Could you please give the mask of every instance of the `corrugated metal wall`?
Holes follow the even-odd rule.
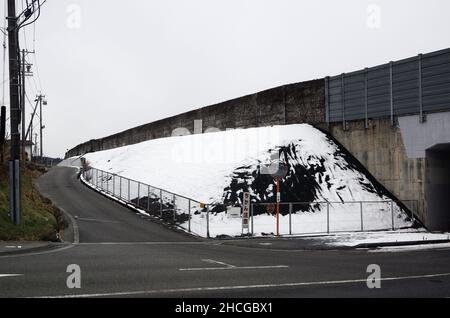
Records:
[[[342,122],[365,119],[367,124],[369,118],[390,117],[393,124],[395,116],[410,114],[420,114],[422,119],[427,112],[450,110],[450,48],[430,53],[354,72],[325,78],[326,112],[326,122]]]

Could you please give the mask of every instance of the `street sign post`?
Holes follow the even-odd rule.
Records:
[[[250,193],[246,192],[243,193],[242,208],[242,235],[246,229],[248,235],[249,231],[249,227],[250,209]]]

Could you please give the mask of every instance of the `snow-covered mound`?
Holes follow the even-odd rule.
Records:
[[[390,229],[394,222],[396,228],[411,227],[414,223],[399,204],[382,201],[392,201],[389,193],[370,176],[354,157],[325,133],[307,124],[229,130],[228,131],[151,140],[137,144],[84,155],[92,167],[145,183],[202,202],[213,205],[210,221],[211,235],[241,235],[241,224],[239,219],[229,219],[226,214],[226,206],[240,205],[243,191],[250,191],[252,203],[275,202],[275,180],[269,175],[261,173],[262,169],[270,163],[274,154],[279,155],[281,161],[288,166],[288,175],[281,180],[281,202],[298,202],[292,206],[291,225],[292,233],[305,233],[348,230],[361,230],[361,213],[364,230]],[[254,232],[258,235],[275,232],[274,217],[268,213],[265,206],[255,206]],[[202,236],[206,228],[204,213],[192,214],[192,229]],[[282,205],[281,232],[287,234],[289,225],[289,205]]]

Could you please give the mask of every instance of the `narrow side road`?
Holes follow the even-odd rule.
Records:
[[[144,221],[141,216],[113,201],[107,199],[84,186],[77,178],[76,169],[72,168],[56,167],[39,179],[38,184],[39,188],[44,195],[48,197],[59,207],[63,209],[69,214],[76,219],[79,229],[80,242],[84,243],[93,242],[144,242],[153,241],[160,242],[197,241],[199,240],[190,235],[169,230],[158,224],[148,221]]]

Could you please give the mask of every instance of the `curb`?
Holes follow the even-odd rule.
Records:
[[[34,247],[28,248],[14,249],[16,250],[6,251],[0,252],[0,258],[3,256],[19,255],[38,252],[45,251],[50,251],[50,250],[58,248],[68,244],[60,243],[47,242],[45,245]]]

